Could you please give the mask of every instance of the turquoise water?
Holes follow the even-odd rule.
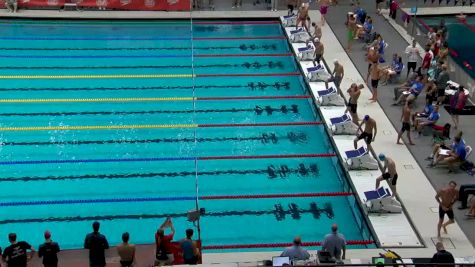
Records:
[[[192,74],[198,77],[189,78],[3,79],[0,85],[0,99],[65,99],[197,97],[198,100],[166,101],[1,103],[0,108],[0,122],[3,129],[0,133],[0,189],[0,236],[4,237],[10,232],[16,232],[20,239],[39,245],[44,230],[49,229],[63,248],[80,248],[92,222],[98,219],[102,224],[101,230],[113,244],[119,243],[121,232],[129,231],[133,243],[152,243],[154,233],[165,218],[171,215],[177,230],[176,239],[180,239],[186,228],[193,227],[184,214],[198,206],[206,210],[201,220],[201,237],[204,245],[221,245],[288,242],[298,233],[306,241],[321,241],[332,223],[338,223],[347,240],[359,240],[372,238],[353,197],[306,197],[231,199],[201,199],[208,196],[229,196],[334,192],[351,191],[336,157],[318,157],[203,160],[194,157],[285,155],[335,153],[323,125],[235,127],[137,129],[133,127],[125,129],[82,130],[4,131],[10,127],[149,125],[286,123],[322,121],[309,99],[199,100],[204,97],[308,96],[303,77],[288,74],[299,71],[279,25],[235,25],[225,24],[207,25],[195,24],[192,31],[189,22],[119,21],[16,21],[1,21],[0,73],[4,76],[21,75],[83,75]],[[240,74],[244,76],[199,77],[204,74]],[[250,76],[275,73],[283,75],[275,76]],[[285,212],[276,212],[281,207]]]
[[[440,16],[434,17],[428,16],[424,16],[423,19],[426,24],[432,27],[438,26],[441,19],[444,19],[448,30],[448,40],[449,48],[453,50],[451,54],[452,59],[468,74],[473,78],[475,78],[475,55],[472,51],[475,44],[475,18],[472,16],[468,16],[464,24],[453,16]],[[472,67],[466,67],[470,65]]]

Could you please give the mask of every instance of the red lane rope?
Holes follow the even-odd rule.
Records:
[[[269,126],[292,126],[313,125],[320,125],[323,123],[321,122],[286,122],[284,123],[251,123],[231,124],[200,124],[199,123],[198,128],[207,128],[226,127],[248,127]]]
[[[310,96],[301,95],[299,96],[253,96],[233,97],[200,97],[196,98],[197,101],[210,100],[257,100],[276,99],[308,99],[312,97]]]
[[[271,76],[298,76],[301,74],[298,72],[290,72],[286,73],[270,73],[252,74],[254,73],[246,74],[196,74],[196,77],[252,77]]]
[[[214,22],[195,22],[192,24],[203,25],[241,25],[245,24],[256,25],[261,25],[276,24],[280,24],[280,22],[276,21],[218,21]]]
[[[323,153],[319,154],[297,154],[275,155],[266,155],[244,156],[214,156],[198,157],[199,160],[227,160],[248,159],[260,159],[281,158],[323,158],[334,157],[337,155],[334,153]]]
[[[263,36],[259,37],[196,37],[192,39],[194,40],[269,40],[284,39],[287,37],[283,36]]]
[[[207,54],[195,55],[195,57],[199,58],[218,57],[279,57],[294,56],[290,53],[282,53],[268,54],[264,53],[250,54],[246,54],[242,53],[244,54]]]
[[[470,30],[473,32],[475,32],[475,27],[469,24],[464,20],[459,20],[459,22],[465,26]]]
[[[213,200],[234,199],[257,199],[280,198],[294,198],[317,197],[329,197],[350,196],[354,194],[350,192],[323,192],[321,193],[306,193],[284,194],[272,194],[250,195],[243,195],[211,196],[203,196],[199,198],[202,200]]]
[[[203,249],[209,250],[226,249],[234,249],[257,248],[278,248],[289,247],[293,245],[292,243],[265,243],[261,244],[244,244],[222,245],[215,245],[203,246]],[[374,240],[347,240],[347,245],[367,245],[374,244]],[[300,245],[303,246],[321,246],[323,242],[304,242]]]

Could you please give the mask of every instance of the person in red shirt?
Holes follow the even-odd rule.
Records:
[[[169,265],[173,264],[174,258],[171,248],[171,242],[175,233],[175,229],[173,225],[172,221],[169,216],[160,227],[157,231],[155,235],[156,253],[156,257],[155,266]],[[165,235],[165,229],[170,227],[170,234]]]
[[[460,85],[457,92],[452,96],[450,100],[451,112],[451,116],[454,123],[454,128],[457,129],[459,124],[459,115],[463,113],[462,112],[465,106],[467,100],[467,96],[465,93],[465,88],[461,85]]]
[[[430,46],[426,46],[425,51],[426,52],[423,59],[421,67],[421,74],[425,77],[427,76],[429,68],[430,68],[433,57],[433,53],[430,48]]]

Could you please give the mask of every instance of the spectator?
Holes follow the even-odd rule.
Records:
[[[470,194],[475,195],[475,184],[465,184],[460,186],[458,200],[461,201],[461,205],[457,208],[460,209],[467,209],[468,207],[467,202],[468,204],[468,198]]]
[[[427,84],[426,85],[426,103],[431,103],[436,100],[437,94],[437,89],[434,81],[432,79],[430,82],[429,80]]]
[[[16,13],[17,13],[18,6],[17,1],[18,0],[6,0],[5,5],[9,12]]]
[[[422,91],[424,87],[421,76],[418,76],[412,85],[409,89],[401,92],[399,97],[393,105],[398,105],[406,101],[410,102],[415,101]]]
[[[325,251],[329,252],[332,257],[333,258],[338,261],[340,261],[345,258],[346,250],[346,241],[343,235],[339,233],[338,232],[338,228],[337,224],[333,224],[331,228],[332,232],[331,233],[326,235],[322,245],[322,249]]]
[[[375,189],[377,190],[380,186],[381,181],[386,180],[394,196],[397,192],[396,187],[398,176],[395,161],[381,153],[381,154],[378,155],[379,160],[383,162],[384,164],[382,171],[382,175],[377,178],[376,181]]]
[[[457,199],[458,192],[456,189],[457,184],[453,181],[450,181],[447,187],[440,189],[437,193],[435,197],[436,200],[439,204],[439,220],[437,228],[437,237],[440,238],[440,230],[443,229],[444,233],[447,234],[447,226],[454,223],[454,219],[453,206]],[[448,221],[444,223],[445,213],[449,217]]]
[[[11,245],[5,248],[2,254],[3,261],[5,261],[8,267],[26,267],[28,262],[33,256],[35,251],[33,247],[25,241],[21,241],[17,242],[17,237],[15,233],[11,233],[7,236]],[[28,251],[30,251],[30,255],[28,257]]]
[[[136,249],[134,244],[129,244],[129,240],[130,236],[128,232],[126,232],[122,234],[122,240],[123,242],[119,245],[117,247],[117,251],[120,258],[120,263],[122,267],[133,267],[134,265],[135,257],[135,253]]]
[[[326,19],[326,15],[328,12],[328,11],[330,4],[330,0],[319,0],[320,6],[319,10],[321,14],[321,25],[324,26],[325,26]]]
[[[171,248],[171,242],[175,233],[175,229],[173,225],[172,221],[170,217],[168,217],[159,228],[155,234],[156,254],[156,265],[173,264],[174,258]],[[170,234],[165,235],[165,229],[170,227]]]
[[[57,242],[53,242],[51,239],[51,234],[49,231],[45,231],[44,235],[45,241],[44,243],[39,246],[38,252],[38,256],[43,258],[43,263],[44,267],[57,267],[58,265],[58,259],[57,255],[60,251],[60,248]]]
[[[465,106],[467,98],[467,95],[465,94],[465,90],[463,86],[459,86],[459,87],[456,93],[452,96],[450,100],[451,114],[452,119],[454,123],[454,129],[457,129],[459,124],[459,115],[463,113],[462,112]]]
[[[407,75],[408,77],[411,70],[414,72],[416,71],[417,65],[418,60],[419,62],[420,53],[419,48],[416,47],[416,41],[415,38],[412,42],[412,45],[410,45],[406,48],[405,52],[408,57],[407,70]]]
[[[397,76],[400,75],[401,72],[404,66],[402,61],[402,57],[398,56],[399,55],[395,53],[394,55],[393,53],[393,57],[391,65],[383,68],[382,69],[381,84],[385,86],[388,82],[388,81]]]
[[[294,10],[297,5],[297,0],[287,0],[288,14],[288,15],[292,15],[294,14]]]
[[[433,112],[434,108],[431,101],[428,99],[426,99],[426,103],[423,110],[420,112],[416,112],[412,114],[412,119],[411,119],[413,124],[414,124],[416,119],[419,118],[426,118]]]
[[[293,246],[285,249],[281,254],[282,257],[288,257],[292,260],[306,260],[310,258],[308,251],[301,247],[301,238],[298,236],[294,238],[293,242]]]
[[[428,72],[431,65],[432,59],[434,58],[434,54],[431,50],[429,46],[426,46],[425,49],[425,54],[422,61],[421,69],[421,73],[425,78],[428,74]]]
[[[439,111],[439,107],[437,104],[434,108],[433,112],[426,118],[416,118],[414,126],[415,130],[417,131],[419,136],[423,133],[422,132],[423,127],[428,126],[432,126],[437,122],[440,117]]]
[[[392,19],[396,20],[397,9],[399,8],[399,5],[397,1],[395,0],[391,0],[389,6],[389,15]]]
[[[191,229],[187,229],[186,232],[186,238],[182,239],[180,242],[181,248],[183,252],[184,263],[194,265],[198,263],[200,252],[197,244],[196,241],[193,241],[192,238],[194,231]]]
[[[438,61],[446,61],[447,59],[448,53],[449,55],[449,49],[448,44],[445,40],[440,48],[438,55]]]
[[[352,43],[353,43],[355,35],[356,29],[356,15],[351,15],[350,17],[349,15],[347,26],[347,46],[346,50],[347,52],[351,52]]]
[[[428,166],[430,167],[434,167],[441,163],[443,164],[447,164],[450,169],[456,163],[465,161],[466,157],[466,149],[465,142],[463,142],[460,136],[456,136],[454,139],[455,141],[453,145],[451,150],[447,151],[445,154],[439,153],[438,157],[434,157],[434,161]]]
[[[438,94],[437,104],[440,105],[444,103],[445,99],[445,89],[447,85],[447,83],[450,79],[450,76],[448,72],[448,67],[445,63],[441,65],[442,69],[442,70],[439,74],[435,82],[437,89],[437,96]]]
[[[105,258],[105,250],[110,248],[107,240],[105,236],[99,233],[100,226],[99,222],[96,221],[92,224],[93,232],[88,234],[85,239],[84,244],[84,248],[89,250],[89,257],[90,267],[103,267],[106,265]]]
[[[455,262],[455,260],[453,256],[450,252],[446,251],[442,243],[443,242],[437,242],[436,245],[436,249],[437,251],[433,256],[430,262],[431,263],[435,263],[450,264],[450,263],[454,264]],[[444,265],[447,266],[454,266],[452,265]]]
[[[450,146],[448,146],[443,143],[436,144],[433,146],[433,150],[431,154],[425,159],[429,161],[434,161],[434,159],[436,159],[440,156],[441,152],[442,149],[447,150],[454,150],[456,145],[460,142],[460,143],[465,144],[465,142],[462,138],[463,132],[459,131],[454,138],[454,140]],[[442,155],[446,157],[449,155]],[[461,141],[457,141],[458,140],[459,140]]]
[[[275,12],[276,12],[279,4],[278,5],[278,0],[271,0],[271,10]]]

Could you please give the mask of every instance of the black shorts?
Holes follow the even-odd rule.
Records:
[[[417,62],[409,62],[407,63],[408,71],[408,72],[412,69],[415,73],[417,65]]]
[[[357,113],[357,104],[348,103],[348,106],[351,113]]]
[[[444,97],[445,95],[445,88],[441,89],[438,89],[437,92],[437,96],[440,97]]]
[[[372,141],[372,135],[366,132],[362,132],[357,138],[357,140],[359,140],[364,139],[366,143],[367,144],[369,145]]]
[[[410,123],[408,122],[403,122],[402,125],[401,132],[408,131],[410,131]]]
[[[385,0],[376,0],[376,4],[377,2],[378,4],[383,2]]]
[[[445,214],[447,214],[447,215],[450,220],[453,220],[454,218],[454,213],[452,209],[447,210],[449,211],[444,211],[440,205],[439,206],[439,217],[440,219],[444,219]]]
[[[462,111],[461,109],[451,108],[450,112],[452,116],[453,115],[459,115],[463,112]]]
[[[377,88],[379,83],[379,79],[375,80],[371,79],[371,85],[373,88]]]
[[[392,183],[390,184],[395,186],[397,183],[398,176],[396,173],[393,178],[392,176],[391,182]],[[384,173],[382,176],[384,180],[387,180],[391,178],[390,174],[388,173]]]

